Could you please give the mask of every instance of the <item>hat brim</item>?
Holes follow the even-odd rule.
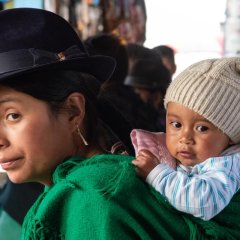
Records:
[[[101,83],[102,83],[111,77],[111,76],[114,71],[115,67],[115,60],[109,57],[99,55],[97,56],[80,57],[61,61],[44,64],[17,69],[10,71],[5,72],[0,74],[0,82],[3,80],[24,74],[35,72],[37,72],[47,70],[72,70],[74,71],[86,73],[91,75],[98,79]]]
[[[124,85],[129,86],[136,88],[142,88],[150,90],[155,88],[152,86],[150,86],[150,80],[149,80],[147,85],[146,82],[148,82],[144,79],[139,77],[136,77],[129,75],[125,78],[124,83]]]

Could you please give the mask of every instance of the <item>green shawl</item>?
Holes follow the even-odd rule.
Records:
[[[60,165],[54,173],[53,178],[54,183],[50,188],[46,188],[44,192],[35,203],[28,213],[23,224],[22,235],[22,240],[54,240],[58,239],[73,240],[124,240],[141,239],[145,240],[156,239],[222,239],[226,240],[235,239],[240,239],[240,194],[236,194],[229,205],[211,221],[204,221],[178,211],[173,208],[169,204],[160,194],[156,192],[137,176],[134,167],[131,163],[132,157],[121,155],[106,155],[95,156],[89,159],[85,159],[78,157],[72,158]]]

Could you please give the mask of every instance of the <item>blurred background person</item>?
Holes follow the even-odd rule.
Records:
[[[131,71],[132,68],[137,61],[147,59],[154,59],[157,61],[161,61],[161,58],[158,53],[157,53],[146,47],[145,46],[134,43],[130,43],[126,45],[126,47],[128,58],[128,72]]]
[[[156,129],[161,132],[165,132],[166,128],[166,120],[165,122],[166,112],[163,104],[163,100],[167,89],[171,81],[171,75],[167,68],[160,61],[152,60],[139,60],[135,62],[135,63],[129,71],[127,76],[125,79],[124,84],[132,87],[136,94],[138,94],[144,103],[154,108],[157,113],[157,117],[155,119]]]
[[[36,200],[38,196],[42,193],[44,188],[42,184],[36,183],[29,183],[15,184],[9,180],[5,172],[0,172],[1,180],[0,185],[1,183],[0,194],[0,240],[13,240],[20,239],[21,231],[24,217],[32,205]]]
[[[136,94],[130,86],[124,85],[124,80],[128,74],[129,64],[129,60],[127,50],[125,46],[119,37],[112,34],[100,34],[95,36],[87,38],[84,42],[86,48],[91,55],[103,55],[113,57],[116,61],[116,67],[114,72],[110,78],[101,86],[100,96],[103,96],[116,106],[122,114],[129,122],[131,128],[140,128],[151,131],[157,131],[155,120],[158,114],[154,109],[147,104],[142,101],[140,97]],[[115,152],[123,152],[125,151],[123,147],[119,142],[118,139],[113,136],[105,143],[107,150]],[[151,52],[150,50],[147,52]],[[103,132],[104,135],[104,129]]]
[[[160,57],[164,65],[169,71],[171,75],[171,78],[174,75],[177,69],[177,67],[175,61],[175,54],[174,50],[170,47],[165,45],[161,45],[157,46],[152,49],[155,53],[159,54]]]

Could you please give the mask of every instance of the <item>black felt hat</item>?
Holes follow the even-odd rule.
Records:
[[[97,78],[101,83],[110,78],[115,68],[115,60],[111,57],[99,55],[89,55],[78,35],[66,20],[59,16],[51,12],[45,10],[30,8],[17,8],[0,11],[0,81],[20,75],[35,72],[46,70],[74,70],[90,74]],[[128,122],[117,109],[110,105],[108,107],[98,110],[104,114],[104,120],[123,143],[131,154],[133,149],[130,139],[130,132],[132,129]],[[111,110],[111,114],[107,111]],[[121,126],[117,124],[119,122]]]
[[[16,8],[7,10],[0,11],[0,81],[4,79],[25,73],[42,70],[60,69],[75,70],[82,72],[88,73],[94,76],[102,82],[108,79],[111,75],[116,64],[112,58],[104,56],[89,56],[82,42],[75,31],[66,20],[55,14],[46,10],[30,8]]]
[[[171,77],[169,72],[165,66],[161,63],[161,60],[157,61],[155,59],[153,60],[139,60],[133,65],[124,81],[124,84],[130,86],[134,87],[143,88],[152,91],[160,91],[164,95],[171,81]]]

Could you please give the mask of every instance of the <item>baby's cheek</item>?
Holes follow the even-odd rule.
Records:
[[[174,143],[172,138],[169,136],[167,137],[166,138],[166,145],[168,150],[173,157],[176,153],[176,148],[177,144]]]

